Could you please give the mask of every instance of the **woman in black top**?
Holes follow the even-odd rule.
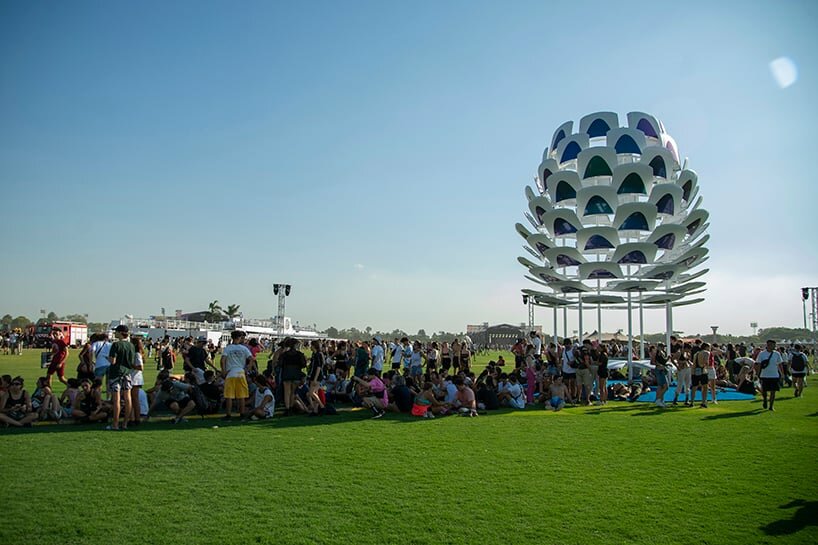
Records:
[[[310,360],[307,383],[309,388],[307,395],[310,409],[310,416],[316,416],[322,413],[324,406],[318,393],[321,386],[322,372],[324,360],[319,341],[314,340],[309,344],[312,352]]]
[[[602,404],[606,404],[608,395],[607,388],[607,381],[609,377],[608,364],[608,358],[607,347],[602,343],[597,351],[597,378],[599,387],[600,401]]]
[[[299,341],[293,338],[287,338],[281,344],[287,349],[281,354],[280,359],[282,370],[282,378],[284,393],[285,415],[289,415],[290,408],[295,404],[296,389],[302,377],[302,371],[306,364],[306,359],[303,353],[298,349]]]
[[[23,379],[18,376],[13,379],[8,390],[0,394],[0,421],[9,425],[17,427],[31,427],[33,421],[38,418],[38,414],[33,410],[29,394],[23,388]]]

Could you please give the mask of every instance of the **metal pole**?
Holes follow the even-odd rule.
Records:
[[[633,352],[632,311],[632,292],[628,290],[627,304],[628,322],[628,382],[633,383]]]
[[[666,287],[666,292],[668,296],[666,303],[666,348],[669,354],[672,348],[671,345],[671,339],[673,328],[672,309],[673,305],[669,298],[670,290],[670,281],[668,280]]]
[[[563,327],[563,339],[567,338],[567,305],[563,306],[563,322],[564,320]]]
[[[583,314],[582,295],[581,291],[578,295],[578,330],[579,328],[578,337],[579,343],[581,344],[583,340]]]
[[[558,338],[558,328],[557,321],[558,317],[556,304],[553,308],[553,341],[555,345],[559,345]]]
[[[645,359],[645,353],[644,330],[644,318],[642,298],[643,298],[643,292],[640,291],[639,298],[639,319],[640,341],[640,359],[643,360]]]
[[[597,304],[597,329],[598,333],[597,340],[600,345],[602,341],[601,337],[602,333],[602,323],[601,302]],[[600,284],[600,280],[597,278],[597,295],[599,296],[601,292]]]

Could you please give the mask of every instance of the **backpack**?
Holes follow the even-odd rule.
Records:
[[[804,355],[800,353],[795,353],[792,357],[791,366],[791,370],[797,372],[803,372],[806,367],[806,359]]]

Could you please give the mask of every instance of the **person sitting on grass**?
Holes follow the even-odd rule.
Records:
[[[508,381],[505,385],[505,402],[510,408],[517,409],[524,409],[526,405],[526,398],[518,378],[517,371],[515,371],[508,376]]]
[[[63,416],[60,402],[49,386],[47,377],[40,377],[37,381],[35,390],[31,397],[32,408],[38,413],[38,420],[45,421],[51,418],[59,422]]]
[[[185,416],[189,414],[195,409],[196,405],[190,395],[191,383],[171,379],[167,379],[161,383],[159,391],[155,396],[152,404],[148,411],[149,417],[155,408],[159,403],[163,403],[167,409],[174,413],[175,417],[172,421],[173,425],[182,422],[186,422]],[[194,380],[193,375],[187,374],[185,380]]]
[[[74,402],[80,390],[80,379],[76,378],[68,379],[68,384],[66,389],[59,398],[59,402],[62,408],[63,416],[66,417],[71,418],[73,409]],[[85,379],[92,380],[89,376]]]
[[[267,378],[262,374],[257,374],[254,378],[257,387],[255,393],[254,406],[251,412],[251,420],[268,419],[274,417],[275,399],[272,391],[267,383]]]
[[[478,403],[478,408],[485,410],[496,410],[500,408],[500,402],[498,396],[493,376],[487,376],[484,381],[478,381],[478,385],[476,394]]]
[[[87,378],[80,381],[80,389],[73,402],[71,416],[78,423],[83,423],[104,422],[108,418],[108,413],[101,399],[101,379],[95,379],[93,382]]]
[[[19,376],[13,378],[9,386],[8,390],[0,394],[0,422],[12,427],[32,427],[32,423],[37,420],[38,416],[37,412],[33,409],[30,396],[27,391],[23,389],[23,378]]]
[[[546,402],[546,408],[548,408],[555,412],[561,410],[565,405],[565,400],[568,394],[566,386],[562,383],[562,376],[557,375],[553,380],[548,389],[548,398]]]
[[[453,405],[462,416],[476,417],[478,415],[477,411],[476,398],[474,391],[465,384],[462,378],[458,377],[454,382],[457,388],[457,393]]]
[[[370,410],[373,414],[372,418],[380,418],[384,415],[389,403],[389,398],[386,386],[382,380],[378,377],[376,369],[370,368],[363,378],[353,377],[354,381],[364,387],[365,391],[362,395],[362,405]]]
[[[435,413],[440,414],[445,413],[447,406],[436,399],[433,390],[433,384],[430,382],[425,382],[422,391],[418,394],[415,397],[411,413],[414,416],[429,418],[434,418]]]
[[[389,391],[389,398],[390,402],[386,409],[393,412],[398,412],[407,414],[411,412],[414,397],[417,393],[413,379],[404,377],[397,374],[393,377],[392,387]]]

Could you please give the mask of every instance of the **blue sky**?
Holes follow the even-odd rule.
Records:
[[[711,3],[599,2],[3,2],[0,6],[0,223],[7,242],[0,273],[5,281],[0,312],[36,317],[39,308],[90,314],[92,321],[158,313],[160,308],[199,310],[212,300],[241,304],[246,316],[263,317],[274,313],[272,282],[293,283],[287,314],[305,324],[459,331],[468,323],[525,321],[518,290],[528,286],[516,257],[524,254],[513,224],[523,220],[524,192],[557,125],[595,111],[646,111],[661,119],[699,175],[700,191],[712,216],[707,302],[677,311],[674,326],[692,334],[718,322],[724,332],[749,333],[749,324],[799,326],[802,314],[798,287],[818,284],[815,232],[816,186],[812,179],[818,88],[818,40],[813,33],[818,7],[810,2]],[[798,66],[798,82],[782,90],[773,79],[768,63],[785,55]],[[605,317],[606,331],[625,326],[623,311]],[[647,313],[647,331],[663,330],[663,315]],[[550,311],[536,316],[550,330]]]

